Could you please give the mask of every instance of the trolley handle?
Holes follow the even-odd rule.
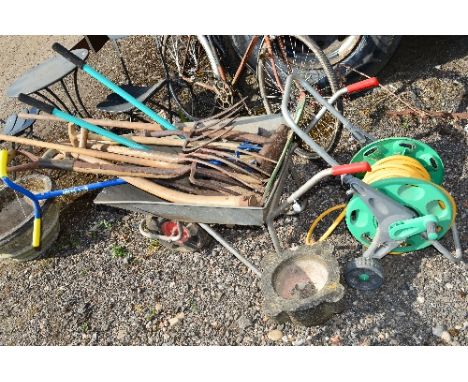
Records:
[[[310,95],[336,118],[341,122],[346,129],[350,131],[350,132],[357,141],[362,144],[366,144],[376,139],[355,126],[346,118],[329,102],[320,95],[318,91],[313,88],[305,79],[295,72],[293,72],[287,77],[281,105],[281,112],[288,126],[306,143],[313,148],[314,151],[318,153],[320,157],[326,161],[329,165],[334,166],[339,164],[334,159],[307,134],[302,131],[292,117],[290,112],[288,109],[288,105],[291,93],[293,82],[294,81],[298,82]]]
[[[375,77],[373,77],[368,79],[354,83],[349,85],[345,88],[348,94],[349,94],[365,90],[374,88],[380,85],[378,79]]]
[[[331,174],[334,176],[344,175],[358,173],[368,172],[372,171],[370,164],[367,162],[357,162],[355,163],[346,164],[342,165],[334,166],[331,169]]]

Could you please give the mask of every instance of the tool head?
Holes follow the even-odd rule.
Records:
[[[5,121],[3,128],[4,134],[13,136],[17,136],[24,135],[27,129],[31,128],[36,120],[29,119],[31,120],[26,120],[18,117],[16,113],[9,116]],[[36,108],[31,108],[31,110],[25,109],[21,112],[31,114],[38,114],[39,110]]]

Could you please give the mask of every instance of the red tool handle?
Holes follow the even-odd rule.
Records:
[[[361,81],[347,86],[346,88],[348,93],[352,93],[376,87],[379,85],[379,80],[375,77],[373,77],[366,80]]]
[[[366,172],[370,172],[371,171],[371,167],[369,163],[367,162],[355,162],[357,163],[353,163],[342,165],[332,167],[332,175],[336,176],[341,175],[349,174]]]

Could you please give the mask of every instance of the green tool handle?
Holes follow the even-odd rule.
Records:
[[[128,147],[146,151],[151,150],[148,146],[142,145],[133,141],[133,140],[120,136],[105,129],[64,112],[48,104],[38,100],[25,94],[21,93],[18,97],[19,101],[20,101],[57,117],[68,122],[70,122],[95,133],[105,137],[113,141]]]
[[[392,240],[405,240],[410,237],[421,233],[426,232],[429,240],[436,240],[438,236],[437,232],[437,228],[438,220],[434,215],[425,215],[417,218],[399,221],[392,223],[389,228],[389,235]]]
[[[83,60],[76,56],[60,44],[54,42],[52,48],[63,57],[74,64],[92,77],[100,82],[114,92],[131,104],[144,113],[154,121],[167,130],[178,130],[177,128],[154,111],[124,90],[87,64]]]

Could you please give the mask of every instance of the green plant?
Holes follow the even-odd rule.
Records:
[[[113,257],[118,258],[123,258],[129,256],[129,253],[126,247],[118,245],[113,245],[111,249],[112,255]]]
[[[99,228],[108,230],[109,229],[112,227],[112,223],[108,221],[105,219],[99,221],[97,227]]]
[[[411,127],[410,124],[410,119],[406,117],[402,118],[401,128],[402,127],[404,129],[409,129]]]
[[[146,316],[147,317],[145,317],[147,321],[152,321],[159,313],[158,309],[152,308]]]
[[[200,312],[199,311],[199,307],[198,304],[194,301],[192,301],[190,305],[190,308],[191,312],[196,313]]]
[[[84,322],[81,326],[81,330],[83,333],[87,333],[89,331],[90,327],[88,322]]]
[[[159,241],[155,240],[151,240],[150,244],[149,245],[147,250],[148,254],[151,254],[159,249],[161,245],[160,245]]]

